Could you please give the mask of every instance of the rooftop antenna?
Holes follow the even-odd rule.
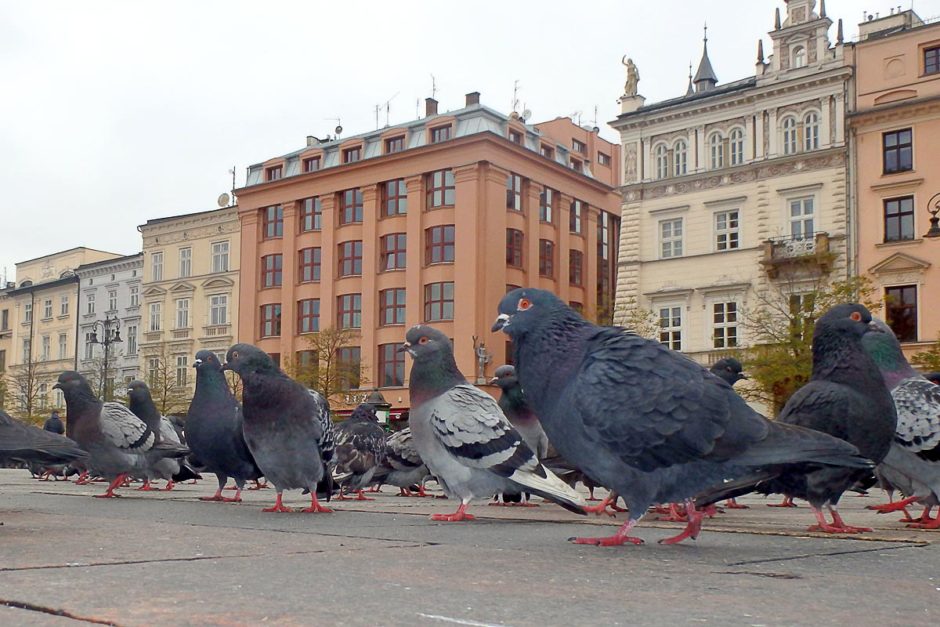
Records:
[[[379,130],[379,114],[381,109],[381,105],[377,103],[374,107],[375,119],[375,128]]]
[[[581,117],[582,113],[580,110],[572,113],[567,117],[571,118],[579,127],[581,124]]]
[[[514,82],[512,105],[511,112],[516,113],[519,105],[518,94],[519,89],[520,85],[519,84],[520,82],[517,78]]]
[[[437,88],[436,85],[436,79],[434,75],[430,74],[432,81],[432,93],[431,97],[432,99],[436,99]]]
[[[416,98],[416,108],[415,119],[418,119],[419,117],[420,102],[420,98]]]
[[[592,122],[592,128],[597,128],[598,105],[594,104],[594,116]]]
[[[343,127],[341,125],[341,120],[338,116],[337,118],[324,118],[327,120],[335,121],[337,125],[334,129],[335,135],[335,139],[339,139],[343,131]]]
[[[388,99],[384,104],[386,113],[386,118],[385,127],[388,127],[390,124],[390,104],[393,99],[398,96],[400,92],[396,92],[393,96]]]
[[[232,176],[232,182],[231,197],[232,205],[236,203],[235,199],[236,177],[236,166],[234,165],[229,171]]]

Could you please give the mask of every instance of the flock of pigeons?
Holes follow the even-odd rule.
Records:
[[[860,304],[840,304],[821,316],[814,329],[812,379],[792,396],[777,419],[770,421],[749,407],[731,388],[743,376],[740,362],[725,358],[709,370],[658,343],[616,328],[592,325],[548,291],[520,287],[503,297],[493,329],[508,333],[515,348],[515,366],[498,367],[494,381],[503,391],[499,402],[466,381],[456,365],[450,338],[429,325],[411,327],[400,349],[411,355],[409,428],[387,435],[370,405],[360,405],[347,420],[334,425],[327,400],[285,375],[264,351],[245,343],[230,347],[223,365],[210,350],[196,353],[196,390],[183,426],[159,414],[145,382],[130,384],[128,405],[100,401],[80,372],[64,371],[54,387],[63,391],[68,415],[66,438],[19,423],[0,411],[0,458],[23,460],[57,471],[63,464],[110,482],[104,498],[135,477],[148,489],[156,478],[172,483],[213,472],[219,489],[202,500],[238,502],[247,482],[265,478],[276,489],[276,503],[263,511],[290,512],[282,502],[283,490],[301,489],[311,497],[305,512],[331,512],[323,500],[367,497],[364,490],[385,484],[399,487],[402,495],[425,496],[424,483],[432,477],[458,505],[456,512],[431,516],[440,521],[473,520],[466,507],[480,498],[528,505],[533,493],[579,514],[628,511],[628,519],[613,537],[572,537],[575,543],[607,546],[643,542],[629,533],[653,505],[668,504],[687,527],[665,544],[699,536],[703,518],[716,502],[749,493],[777,494],[809,501],[817,521],[811,530],[854,534],[868,529],[847,525],[836,507],[843,492],[880,483],[892,495],[897,490],[906,498],[878,507],[879,511],[903,511],[915,527],[940,528],[930,512],[940,501],[940,388],[910,368],[892,331]],[[589,506],[575,484],[608,488],[608,498]],[[233,370],[242,381],[242,402],[234,397],[224,374]],[[905,508],[917,502],[926,508],[918,519],[911,518]],[[222,496],[229,477],[235,481],[234,496]]]

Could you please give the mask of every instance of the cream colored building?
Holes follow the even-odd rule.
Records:
[[[622,222],[615,323],[630,325],[632,310],[652,311],[661,341],[706,363],[747,342],[747,331],[741,326],[742,312],[756,305],[760,295],[777,291],[797,300],[821,281],[846,278],[852,270],[847,245],[847,147],[844,121],[852,69],[845,64],[840,20],[834,46],[827,37],[832,23],[821,6],[817,15],[815,0],[789,0],[783,20],[778,8],[775,29],[769,33],[773,53],[764,60],[763,41],[759,41],[755,76],[720,85],[708,55],[706,37],[702,60],[685,96],[646,105],[642,96],[623,95],[621,115],[610,124],[621,133],[624,159]]]
[[[194,383],[192,366],[194,353],[206,348],[222,354],[235,342],[238,319],[238,300],[240,232],[236,206],[207,211],[151,220],[138,228],[143,236],[144,267],[143,271],[140,355],[140,371],[143,378],[153,380],[158,370],[172,371],[178,387],[191,390]]]
[[[30,406],[33,416],[52,408],[64,409],[64,401],[58,391],[52,394],[55,380],[63,370],[76,368],[79,282],[76,270],[81,265],[118,257],[118,254],[82,247],[78,247],[16,264],[16,287],[7,291],[7,297],[0,309],[0,318],[5,310],[9,310],[11,337],[7,357],[7,384],[10,410],[24,416]]]

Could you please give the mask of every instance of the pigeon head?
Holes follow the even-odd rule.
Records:
[[[416,325],[406,332],[406,340],[402,345],[399,351],[407,351],[416,362],[443,358],[448,355],[453,361],[453,351],[450,340],[444,333],[432,327],[425,325]]]
[[[433,397],[465,381],[456,364],[450,339],[441,331],[426,325],[417,325],[408,330],[405,341],[399,350],[408,352],[414,358],[409,379],[409,387],[412,403],[416,406]]]
[[[874,318],[870,324],[869,331],[862,336],[862,345],[865,351],[872,359],[883,374],[896,373],[903,377],[912,376],[916,374],[904,356],[899,342],[891,329],[885,322],[878,318]],[[889,385],[893,387],[897,382],[892,380]]]
[[[252,345],[240,342],[229,349],[226,356],[226,363],[222,366],[223,370],[230,370],[236,372],[242,379],[247,374],[259,372],[273,372],[278,371],[273,361],[267,353]]]
[[[138,380],[128,383],[127,391],[129,400],[135,402],[145,402],[149,400],[152,401],[151,392],[148,386],[145,382]]]
[[[378,422],[375,406],[367,403],[360,403],[354,410],[348,420],[356,420]]]
[[[211,351],[203,349],[197,352],[192,366],[198,370],[206,369],[209,370],[221,370],[222,366],[216,354]]]
[[[814,342],[819,335],[828,334],[850,335],[860,337],[872,329],[870,325],[872,318],[870,311],[863,305],[856,303],[845,303],[833,307],[827,311],[817,320],[814,332]]]
[[[549,291],[532,288],[518,288],[506,294],[499,303],[498,310],[499,314],[492,327],[492,331],[502,330],[512,337],[520,337],[539,326],[544,320],[560,316],[581,320],[579,315],[556,296]]]
[[[85,377],[76,371],[64,371],[59,376],[55,385],[53,385],[53,389],[61,390],[67,398],[71,395],[89,395],[94,397],[94,393],[89,383]]]
[[[729,357],[718,360],[710,369],[712,373],[723,379],[731,385],[739,380],[743,380],[748,378],[743,372],[743,367],[740,361],[733,357]]]
[[[519,383],[514,366],[507,364],[499,367],[495,370],[494,377],[490,380],[490,384],[495,384],[504,390],[511,388]]]

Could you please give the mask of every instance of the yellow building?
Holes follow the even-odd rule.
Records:
[[[140,347],[140,373],[152,383],[158,380],[173,384],[178,392],[189,395],[194,384],[192,369],[193,354],[205,348],[223,354],[235,342],[238,319],[237,307],[240,231],[236,206],[152,220],[137,228],[142,233],[144,262],[142,328]]]
[[[75,271],[81,265],[118,257],[118,254],[82,247],[77,247],[15,264],[17,280],[15,287],[7,291],[4,303],[0,308],[0,318],[8,311],[10,334],[8,344],[6,381],[8,401],[7,405],[11,411],[23,417],[34,416],[51,408],[64,409],[64,401],[58,391],[51,396],[52,386],[61,371],[76,368],[79,281]]]

